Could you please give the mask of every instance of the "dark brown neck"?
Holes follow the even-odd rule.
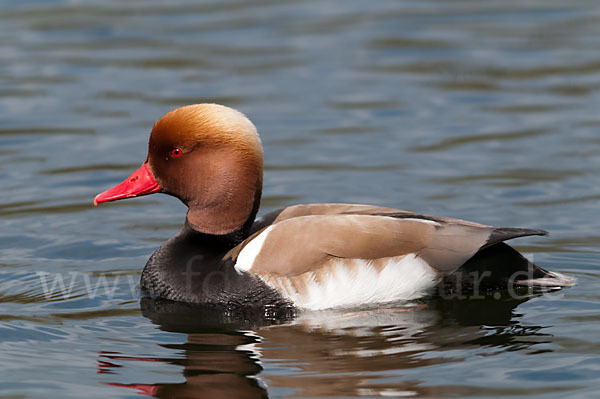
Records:
[[[231,207],[225,204],[207,209],[202,209],[190,207],[186,219],[186,225],[191,229],[199,233],[217,237],[222,237],[227,240],[231,239],[236,245],[248,237],[260,205],[261,195],[261,186],[254,192],[254,198],[249,209],[245,211],[238,209],[238,211],[232,213]],[[246,216],[241,218],[236,215],[245,214]],[[232,214],[236,217],[231,217]]]

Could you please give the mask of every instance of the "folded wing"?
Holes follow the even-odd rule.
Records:
[[[390,210],[389,215],[357,214],[317,214],[293,217],[275,223],[254,234],[229,255],[237,260],[236,269],[261,274],[274,274],[290,276],[297,275],[317,269],[333,258],[373,260],[413,254],[423,260],[437,271],[444,273],[453,271],[459,267],[484,246],[494,231],[493,227],[458,221],[432,220],[404,213],[398,218]]]

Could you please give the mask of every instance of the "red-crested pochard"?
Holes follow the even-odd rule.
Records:
[[[189,207],[185,224],[179,233],[164,244],[151,256],[142,273],[141,288],[153,297],[198,304],[236,306],[289,306],[308,309],[346,307],[419,298],[429,293],[443,278],[459,269],[478,270],[480,275],[451,285],[450,292],[467,288],[507,288],[507,284],[560,287],[574,284],[574,279],[558,273],[547,271],[529,262],[503,241],[517,237],[547,234],[542,230],[494,227],[450,218],[426,216],[406,211],[376,206],[345,204],[309,204],[292,206],[269,213],[255,220],[261,198],[263,166],[263,150],[256,128],[242,113],[222,105],[198,104],[175,109],[158,120],[151,131],[147,158],[143,165],[122,183],[96,196],[94,204],[162,192],[176,197]]]

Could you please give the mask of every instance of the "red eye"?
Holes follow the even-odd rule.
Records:
[[[181,156],[183,152],[182,151],[182,150],[178,148],[173,148],[170,153],[172,157],[177,158]]]

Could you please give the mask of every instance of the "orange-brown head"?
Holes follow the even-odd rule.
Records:
[[[196,104],[182,107],[169,112],[156,122],[150,135],[147,161],[123,183],[98,195],[94,202],[99,203],[149,194],[160,191],[177,197],[188,206],[188,221],[196,230],[209,234],[226,234],[248,226],[254,218],[258,209],[262,186],[262,174],[263,156],[262,147],[255,127],[243,114],[233,109],[218,104]]]

